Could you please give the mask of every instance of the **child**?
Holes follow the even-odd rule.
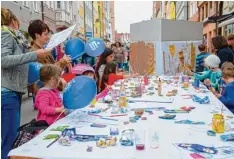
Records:
[[[200,80],[204,80],[205,78],[204,84],[210,88],[211,87],[215,88],[215,90],[219,92],[219,85],[221,80],[222,74],[221,70],[219,68],[220,60],[218,56],[211,54],[213,55],[209,55],[206,59],[205,57],[205,64],[207,67],[209,69],[201,74],[193,73],[188,69],[187,70],[189,75],[194,75],[194,78]]]
[[[54,123],[56,119],[59,119],[64,117],[65,116],[64,111],[64,107],[62,101],[59,90],[57,89],[59,84],[60,78],[62,71],[60,68],[52,64],[49,64],[42,66],[40,70],[40,79],[44,84],[44,86],[40,89],[39,90],[36,95],[35,104],[36,108],[38,109],[37,120],[44,120],[50,125]]]
[[[230,62],[226,62],[222,65],[223,69],[222,72],[222,77],[223,81],[227,84],[222,95],[217,93],[218,92],[213,91],[214,94],[233,114],[234,112],[234,81],[234,65]]]
[[[206,71],[206,69],[204,65],[204,59],[210,55],[210,53],[206,52],[206,46],[204,44],[200,44],[198,47],[198,49],[200,52],[201,53],[196,56],[196,72],[201,72]]]
[[[105,89],[106,85],[113,85],[115,81],[122,79],[131,78],[139,76],[139,74],[138,73],[130,75],[118,75],[116,74],[117,70],[117,65],[114,63],[108,63],[105,68],[104,71],[101,84],[101,91],[103,91]]]

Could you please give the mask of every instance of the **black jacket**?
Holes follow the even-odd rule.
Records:
[[[232,50],[228,47],[223,47],[225,48],[218,49],[217,54],[218,57],[220,58],[221,62],[219,66],[221,69],[222,64],[225,62],[232,62],[233,64],[234,60],[234,55]]]

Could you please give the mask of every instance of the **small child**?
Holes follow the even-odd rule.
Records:
[[[54,124],[55,120],[63,118],[65,116],[64,111],[65,110],[61,99],[59,90],[57,89],[59,84],[60,78],[62,71],[60,68],[52,64],[48,64],[41,67],[40,72],[40,79],[44,84],[44,86],[40,89],[39,90],[36,95],[35,104],[36,108],[38,109],[37,120],[45,120],[49,125]]]
[[[217,93],[218,92],[213,91],[214,94],[233,114],[234,112],[234,65],[230,62],[224,62],[222,66],[222,80],[227,84],[222,95]]]
[[[118,69],[116,64],[114,63],[108,63],[105,68],[104,71],[101,84],[101,91],[103,91],[106,87],[108,84],[109,86],[114,84],[115,81],[122,79],[131,78],[139,76],[139,74],[138,73],[130,75],[118,75],[116,74],[117,70]]]
[[[209,69],[201,74],[193,73],[189,70],[187,70],[189,75],[194,75],[194,78],[200,80],[204,80],[204,84],[209,88],[211,87],[215,88],[215,90],[219,92],[219,85],[221,81],[222,73],[220,69],[219,68],[220,60],[218,56],[211,54],[213,55],[209,55],[206,59],[205,57],[205,65]]]

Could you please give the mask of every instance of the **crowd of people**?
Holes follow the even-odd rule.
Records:
[[[1,137],[2,141],[1,145],[2,155],[2,159],[6,159],[9,152],[12,148],[14,142],[17,135],[17,130],[20,126],[20,112],[22,95],[27,92],[28,87],[32,90],[34,98],[34,107],[39,111],[35,120],[44,120],[50,125],[54,123],[56,119],[65,117],[62,93],[66,86],[67,82],[73,78],[81,75],[88,76],[97,82],[97,92],[101,93],[107,89],[117,80],[136,77],[140,74],[126,74],[125,71],[128,71],[129,49],[128,45],[124,48],[120,42],[112,43],[105,39],[105,51],[98,57],[92,57],[85,53],[82,55],[81,59],[73,60],[65,54],[64,47],[64,43],[58,46],[53,50],[45,48],[49,40],[49,26],[40,20],[34,20],[29,23],[28,32],[32,39],[31,43],[23,36],[19,30],[20,24],[17,18],[9,9],[1,8],[1,68],[2,73],[1,76],[1,95],[2,99],[1,108]],[[213,47],[217,51],[213,54],[206,51],[205,45],[201,44],[198,48],[200,52],[196,58],[196,66],[195,71],[185,65],[181,59],[181,66],[189,75],[193,75],[197,79],[203,81],[206,86],[234,113],[234,63],[234,35],[230,35],[226,38],[222,36],[212,38]],[[29,62],[38,62],[44,65],[40,68],[40,80],[28,86],[28,79]],[[69,79],[62,78],[62,71],[68,73],[71,68],[76,66],[79,62],[87,67],[83,72],[76,74]],[[66,29],[66,27],[58,30],[59,31]]]

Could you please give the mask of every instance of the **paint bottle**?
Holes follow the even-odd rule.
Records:
[[[147,85],[149,84],[149,81],[147,76],[144,76],[144,84]]]
[[[224,118],[222,114],[215,114],[213,115],[212,124],[212,130],[217,133],[224,133],[225,127],[225,123]]]
[[[160,78],[159,77],[158,86],[158,96],[159,96],[163,95],[161,94],[162,88],[162,83]]]
[[[125,90],[124,83],[122,82],[120,90],[119,103],[119,107],[126,107],[127,105],[126,91]]]

